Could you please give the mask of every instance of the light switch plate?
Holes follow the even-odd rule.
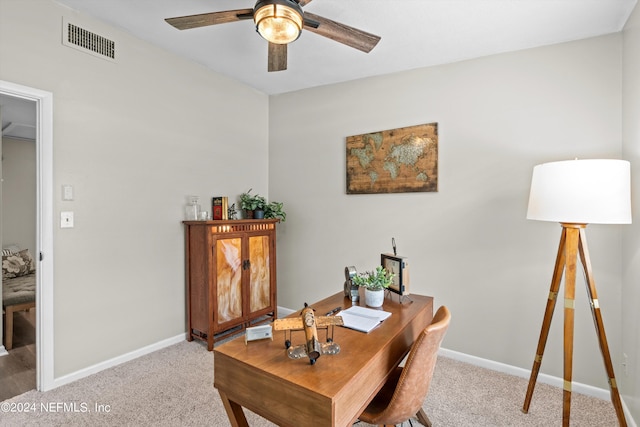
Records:
[[[61,212],[61,222],[60,227],[63,228],[73,228],[74,226],[74,213],[71,211],[67,211],[65,212]]]
[[[73,201],[73,186],[71,185],[63,185],[62,188],[62,200],[65,201]]]

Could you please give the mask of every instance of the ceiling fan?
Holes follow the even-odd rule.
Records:
[[[253,9],[249,8],[224,11],[177,17],[164,19],[165,21],[179,30],[183,30],[244,20],[253,19],[256,25],[257,32],[268,41],[268,72],[287,70],[287,44],[298,39],[303,28],[312,32],[367,53],[373,49],[379,41],[380,37],[317,15],[307,12],[303,12],[302,7],[313,0],[258,0]]]

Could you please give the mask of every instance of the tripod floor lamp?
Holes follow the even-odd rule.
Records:
[[[563,426],[569,426],[572,377],[575,284],[578,254],[585,273],[586,288],[596,331],[610,387],[611,398],[620,426],[627,426],[613,369],[594,281],[586,239],[586,227],[588,223],[613,224],[631,224],[630,179],[630,162],[619,160],[572,160],[542,164],[534,167],[527,215],[527,219],[558,222],[562,225],[561,237],[542,326],[523,408],[524,413],[528,412],[542,359],[562,277],[564,272],[564,347]]]

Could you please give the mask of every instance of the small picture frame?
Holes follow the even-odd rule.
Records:
[[[245,331],[245,346],[250,341],[260,340],[267,338],[273,340],[272,327],[271,325],[260,325],[252,327],[247,327]]]
[[[408,262],[406,257],[398,256],[392,254],[384,253],[381,256],[381,266],[394,275],[392,284],[388,288],[389,290],[402,296],[409,294],[409,269]]]

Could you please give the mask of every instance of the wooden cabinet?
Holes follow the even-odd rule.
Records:
[[[184,221],[185,227],[187,310],[187,340],[199,339],[207,342],[209,351],[213,349],[214,342],[247,327],[275,319],[277,315],[276,280],[276,228],[277,218],[256,220],[203,221]]]

